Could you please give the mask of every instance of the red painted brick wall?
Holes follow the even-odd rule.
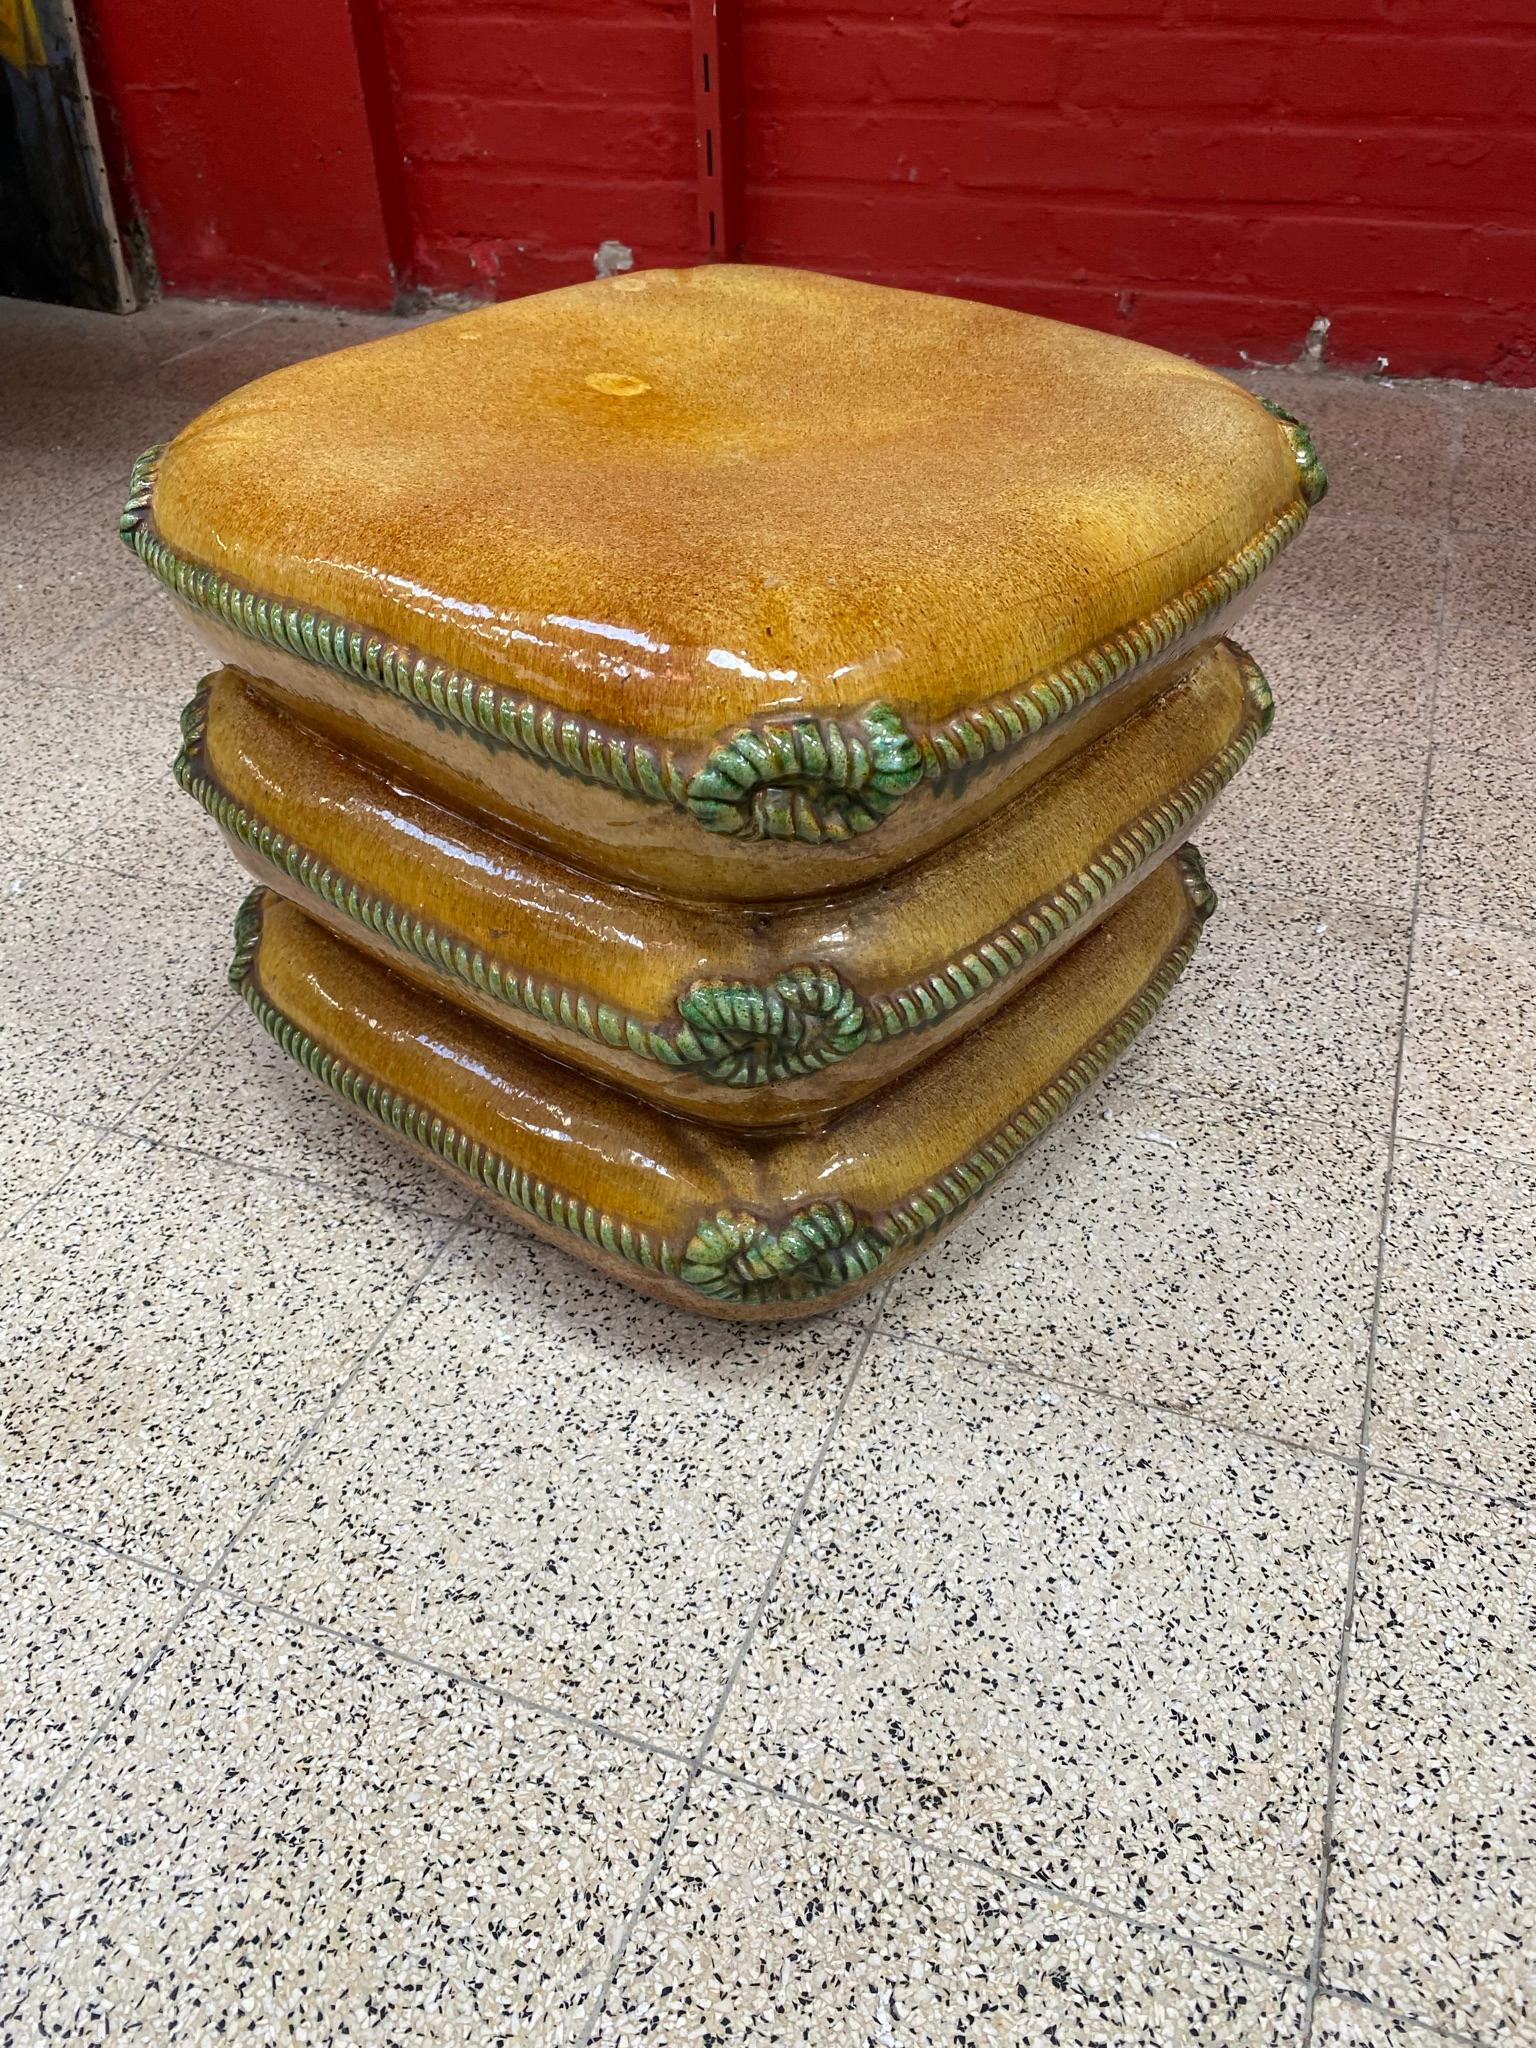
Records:
[[[848,271],[1056,314],[1223,361],[1294,357],[1317,316],[1328,318],[1325,360],[1362,367],[1384,357],[1393,372],[1536,381],[1536,0],[835,0],[747,0],[742,64],[752,92],[747,137],[746,239],[752,256]]]
[[[348,0],[276,0],[259,12],[245,0],[93,0],[84,13],[94,92],[109,103],[107,128],[119,146],[124,183],[147,230],[164,287],[185,294],[318,299],[335,304],[388,306],[395,288]]]
[[[1321,316],[1325,361],[1394,371],[1536,382],[1536,0],[742,0],[743,254],[997,300],[1105,327],[1223,362],[1293,358]],[[688,0],[273,0],[293,34],[224,0],[172,11],[169,0],[97,0],[127,92],[130,152],[167,281],[181,288],[358,298],[387,291],[386,238],[400,284],[499,297],[589,277],[601,241],[628,243],[641,265],[699,261]],[[366,126],[404,152],[394,209],[366,186]],[[344,15],[378,30],[374,65],[334,48]]]
[[[605,239],[624,242],[646,266],[699,261],[688,0],[583,0],[380,0],[414,242],[416,280],[431,289],[504,297],[592,277],[595,250]]]

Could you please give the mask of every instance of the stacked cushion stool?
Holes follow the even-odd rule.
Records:
[[[997,309],[770,268],[640,272],[463,315],[279,372],[225,398],[137,467],[123,534],[220,658],[185,714],[177,778],[216,820],[257,885],[238,917],[233,983],[281,1046],[347,1100],[591,1263],[679,1304],[740,1319],[811,1313],[855,1296],[945,1229],[1082,1092],[1151,1017],[1191,954],[1212,899],[1189,835],[1270,724],[1267,685],[1228,631],[1325,486],[1304,428],[1214,373],[1138,345]]]

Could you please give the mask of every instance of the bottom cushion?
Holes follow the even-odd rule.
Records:
[[[1004,1009],[914,1072],[811,1132],[741,1134],[680,1119],[555,1062],[397,975],[268,891],[258,889],[241,911],[231,980],[278,1043],[346,1100],[493,1197],[533,1230],[649,1293],[713,1315],[754,1320],[808,1314],[852,1298],[944,1230],[1084,1091],[1152,1016],[1188,959],[1212,901],[1196,852],[1187,848],[1158,867],[1107,917]]]

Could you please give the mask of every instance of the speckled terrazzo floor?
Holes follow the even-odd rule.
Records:
[[[242,879],[167,769],[199,659],[113,532],[132,457],[230,386],[388,322],[173,303],[126,322],[0,303],[0,716],[4,722],[0,1031],[6,1132],[0,1190],[0,2041],[721,2044],[1422,2048],[1437,2040],[1536,2044],[1536,540],[1536,396],[1271,373],[1254,381],[1313,424],[1336,490],[1243,631],[1277,688],[1278,727],[1201,841],[1223,903],[1193,971],[1117,1075],[952,1240],[864,1311],[745,1336],[648,1306],[492,1220],[312,1089],[228,995],[222,974]]]

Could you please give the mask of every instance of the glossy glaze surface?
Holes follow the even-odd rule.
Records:
[[[870,1092],[978,1023],[1087,929],[1149,867],[1176,849],[1267,726],[1270,700],[1261,676],[1241,652],[1219,642],[1163,693],[1064,764],[984,828],[854,895],[755,909],[681,902],[622,888],[561,865],[313,732],[231,669],[209,678],[188,712],[178,778],[218,820],[251,873],[393,967],[555,1054],[668,1107],[747,1127],[816,1119]]]
[[[1199,641],[1299,528],[1318,483],[1293,430],[1217,374],[1139,345],[971,303],[750,266],[640,273],[501,305],[276,373],[212,407],[140,474],[125,531],[225,657],[262,673],[310,707],[591,866],[673,893],[752,899],[851,886],[940,844],[1016,792],[1033,756],[1096,696]]]
[[[812,1312],[853,1296],[943,1230],[1097,1076],[1154,1011],[1189,955],[1210,899],[1197,858],[1188,850],[1158,867],[1100,924],[994,1016],[909,1075],[814,1132],[749,1138],[667,1115],[521,1046],[502,1032],[379,965],[270,892],[257,892],[242,914],[232,979],[278,1042],[347,1100],[500,1199],[523,1223],[649,1291],[708,1313],[755,1319]]]
[[[724,265],[629,275],[507,302],[277,372],[217,403],[176,437],[160,466],[154,518],[169,545],[242,581],[395,636],[489,681],[532,687],[559,707],[655,737],[699,741],[765,712],[858,707],[885,698],[935,718],[1078,652],[1205,575],[1295,499],[1298,481],[1282,432],[1253,397],[1216,373],[1141,345],[983,305],[791,271]]]

